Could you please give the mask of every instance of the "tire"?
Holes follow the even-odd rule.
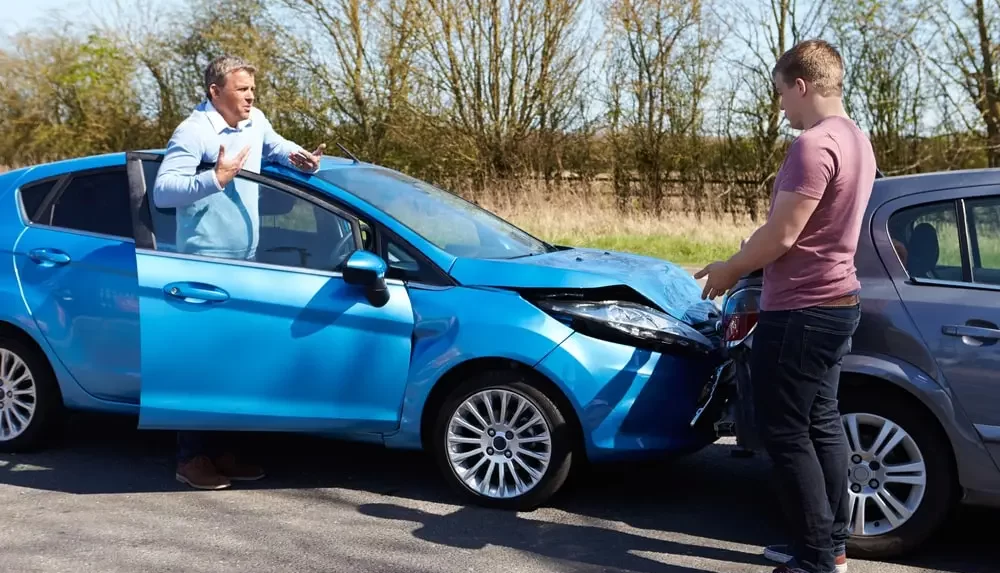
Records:
[[[47,445],[62,419],[62,400],[60,390],[48,362],[40,352],[15,338],[0,335],[0,384],[3,388],[3,405],[0,409],[0,453],[18,453],[34,451]],[[25,394],[14,396],[15,391],[26,391],[29,380],[35,395]],[[23,406],[32,403],[35,408],[31,412]],[[13,429],[19,431],[12,437],[6,437]],[[21,426],[22,419],[27,421],[26,427]],[[22,380],[16,385],[11,384],[18,379]],[[25,368],[29,378],[25,379]]]
[[[573,464],[573,431],[559,407],[542,391],[530,384],[525,373],[511,370],[486,371],[461,384],[445,399],[434,423],[431,451],[439,468],[453,489],[473,504],[494,508],[521,511],[533,510],[551,498],[565,483]],[[460,416],[474,427],[483,430],[491,425],[484,401],[487,397],[493,402],[497,420],[502,411],[507,419],[516,412],[518,402],[526,405],[515,421],[508,419],[508,424],[492,424],[497,429],[516,429],[529,420],[526,415],[530,413],[540,419],[514,436],[538,441],[520,442],[504,431],[492,437],[485,432],[477,433],[456,422],[451,435],[466,441],[449,445],[449,429],[454,417]],[[458,471],[471,469],[478,464],[480,468],[469,477],[470,483],[486,483],[485,493],[476,490],[460,478]],[[462,404],[471,399],[477,404],[479,416],[487,423],[486,427]],[[537,455],[548,450],[548,464],[541,473]],[[454,468],[451,457],[453,453],[469,455],[459,461],[463,466],[459,469]],[[525,486],[523,493],[517,494],[515,476]],[[502,466],[506,488],[501,489],[499,479]],[[542,474],[533,478],[524,466]],[[504,411],[499,404],[506,398],[509,408]],[[547,428],[548,440],[537,438]],[[515,475],[510,473],[510,468],[516,469]]]
[[[902,400],[899,395],[871,386],[852,388],[841,396],[841,414],[847,429],[849,416],[854,415],[857,422],[862,428],[867,425],[874,430],[878,428],[878,421],[872,415],[885,419],[901,428],[913,441],[904,440],[886,453],[894,463],[903,463],[915,447],[921,456],[925,469],[925,485],[921,498],[912,484],[893,484],[895,499],[903,501],[915,500],[915,511],[895,529],[883,532],[876,531],[864,536],[852,534],[848,542],[848,557],[879,560],[900,557],[913,551],[931,537],[947,518],[956,503],[956,479],[951,462],[952,458],[950,444],[935,420],[920,407],[915,407],[910,400]],[[872,500],[866,503],[866,520],[884,514]],[[878,434],[861,435],[861,443],[870,447]],[[884,527],[888,520],[884,518],[878,522]],[[852,503],[852,518],[849,527],[853,527],[854,516]],[[854,443],[848,431],[848,444]],[[894,440],[895,432],[886,439]],[[849,469],[854,467],[853,462],[849,460]],[[849,487],[856,483],[849,478]]]

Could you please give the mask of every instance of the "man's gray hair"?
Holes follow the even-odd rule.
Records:
[[[226,77],[229,73],[240,70],[245,70],[253,76],[256,72],[256,67],[244,59],[237,56],[224,55],[215,59],[206,67],[204,77],[204,86],[206,97],[211,100],[210,86],[214,84],[224,86]]]

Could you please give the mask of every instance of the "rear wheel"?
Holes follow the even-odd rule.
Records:
[[[40,353],[14,338],[0,336],[0,452],[21,452],[33,450],[43,445],[50,436],[60,416],[61,400],[57,384],[46,360]]]
[[[954,503],[955,480],[949,460],[950,445],[932,418],[894,394],[868,386],[850,389],[841,399],[841,413],[849,444],[848,477],[851,508],[849,554],[861,558],[883,559],[897,557],[913,550],[930,537],[946,518]]]
[[[571,429],[559,407],[543,392],[530,384],[522,372],[502,370],[485,372],[459,385],[445,401],[439,413],[434,427],[432,451],[441,470],[452,487],[474,503],[489,507],[529,511],[542,504],[560,489],[567,479],[572,465],[572,448]]]

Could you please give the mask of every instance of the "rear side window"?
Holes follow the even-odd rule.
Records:
[[[56,178],[50,180],[25,186],[20,189],[21,201],[27,216],[35,222],[39,222],[36,217],[36,215],[44,200],[49,193],[60,179]]]
[[[889,222],[889,229],[894,249],[910,277],[958,282],[963,281],[963,266],[961,254],[958,218],[954,202],[948,201],[904,209],[892,216]]]
[[[74,230],[133,239],[127,172],[123,169],[74,176],[69,184],[49,207],[32,220],[37,223]]]

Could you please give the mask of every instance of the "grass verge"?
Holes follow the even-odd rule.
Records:
[[[556,194],[524,193],[489,196],[479,200],[479,204],[528,232],[551,243],[628,252],[656,257],[689,267],[694,267],[731,256],[738,248],[741,240],[749,236],[757,226],[747,217],[716,216],[674,212],[656,216],[640,212],[624,213],[617,209],[610,194],[597,192],[575,192],[571,191]]]

